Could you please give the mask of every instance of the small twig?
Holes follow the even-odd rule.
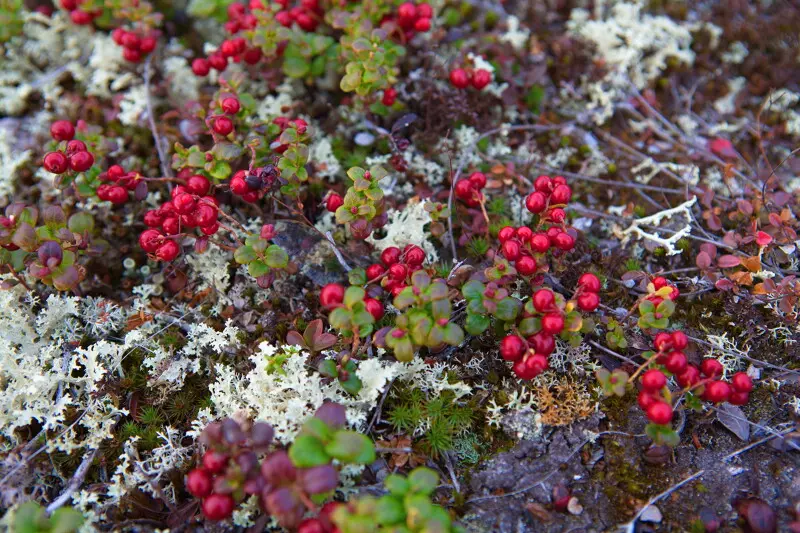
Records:
[[[83,460],[73,475],[66,489],[62,494],[46,507],[46,513],[49,515],[67,503],[70,499],[72,495],[80,486],[83,482],[94,459],[98,450],[96,447],[92,452],[85,456]]]
[[[461,489],[455,473],[451,457],[449,452],[445,452],[444,455],[447,469],[450,475],[456,493],[461,493]]]
[[[594,341],[588,341],[590,345],[603,352],[607,354],[629,363],[633,365],[637,366],[640,364],[627,357],[605,347],[598,343]]]
[[[165,178],[173,178],[164,150],[163,142],[158,132],[155,120],[150,90],[152,55],[149,55],[145,63],[144,74],[145,98],[149,125],[153,136],[159,159],[162,173]]]
[[[397,378],[393,378],[388,384],[382,394],[382,396],[376,408],[376,410],[365,433],[369,433],[377,421],[381,413],[383,405],[388,394],[393,384]]]
[[[399,454],[406,453],[412,453],[413,449],[410,447],[398,447],[394,448],[390,447],[384,447],[376,446],[375,449],[376,453],[395,453]]]
[[[343,268],[348,272],[349,272],[353,269],[348,265],[340,251],[338,249],[330,231],[324,233],[326,239],[331,246],[338,261]]]

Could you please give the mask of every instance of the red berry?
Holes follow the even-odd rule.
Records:
[[[555,305],[555,295],[550,289],[542,289],[533,294],[533,304],[536,310],[541,313],[547,312],[553,309]]]
[[[529,227],[525,226],[520,226],[522,227],[517,228],[515,232],[518,239],[523,242],[529,242],[533,235],[533,231]]]
[[[665,366],[668,371],[676,376],[684,372],[688,366],[687,356],[682,351],[674,351],[669,354],[665,363]]]
[[[433,11],[430,5],[426,3],[420,3],[416,5],[417,11],[418,16],[422,18],[427,18],[429,19],[433,17]]]
[[[230,97],[224,99],[221,104],[221,107],[224,113],[234,115],[239,112],[240,108],[240,104],[237,98]]]
[[[562,176],[556,176],[552,178],[553,186],[562,185],[566,185],[567,183],[566,178]]]
[[[123,50],[123,58],[127,61],[133,63],[137,63],[141,61],[142,57],[141,52],[137,49],[125,47]]]
[[[737,392],[741,392],[748,393],[753,390],[753,384],[751,379],[746,373],[742,372],[738,372],[732,376],[731,381],[733,387]]]
[[[655,395],[645,390],[639,392],[637,400],[640,408],[646,412],[652,405],[659,401],[658,396]]]
[[[468,180],[473,186],[474,188],[479,189],[483,189],[486,185],[487,179],[484,173],[480,172],[474,172],[469,176]]]
[[[700,372],[694,365],[690,365],[682,373],[677,375],[676,379],[681,387],[687,387],[695,385],[700,381]]]
[[[654,341],[654,347],[660,352],[665,352],[672,348],[674,343],[673,336],[668,333],[664,332],[660,332],[655,336]],[[674,347],[677,349],[681,349],[676,346]]]
[[[661,390],[666,384],[666,376],[659,370],[653,369],[645,371],[641,378],[641,385],[647,390],[654,392]]]
[[[71,169],[77,172],[83,172],[89,170],[94,163],[94,156],[89,152],[84,151],[73,153],[69,158],[69,164]]]
[[[202,457],[202,461],[203,467],[213,474],[217,474],[223,471],[227,465],[229,460],[228,456],[220,452],[213,450],[207,450]]]
[[[397,93],[395,89],[390,87],[383,91],[382,99],[382,103],[386,106],[392,106],[396,99]]]
[[[400,260],[401,254],[401,250],[396,247],[388,247],[381,252],[380,259],[383,264],[388,267],[395,264]]]
[[[256,202],[260,197],[260,191],[250,190],[241,195],[242,200],[246,202],[251,203]]]
[[[564,222],[566,218],[566,212],[561,208],[551,208],[547,216],[550,221],[557,224],[560,224]]]
[[[154,253],[163,240],[163,235],[157,229],[149,229],[142,232],[139,237],[139,245],[146,253]]]
[[[298,525],[297,529],[297,533],[327,533],[329,528],[326,528],[322,521],[316,518],[309,518],[304,520]]]
[[[112,186],[107,190],[106,197],[107,200],[115,204],[122,204],[128,201],[128,192],[124,187],[120,186]]]
[[[232,132],[234,128],[233,121],[227,117],[222,116],[214,118],[213,126],[213,130],[218,134],[223,136],[227,136]]]
[[[77,9],[78,4],[78,0],[61,0],[60,3],[63,8],[68,11],[72,11],[76,9]]]
[[[194,211],[194,222],[196,226],[205,227],[213,225],[217,220],[217,209],[207,204],[202,204]]]
[[[710,378],[721,376],[723,372],[723,366],[718,360],[710,358],[706,358],[701,362],[700,371],[705,377]]]
[[[50,152],[45,155],[43,159],[43,167],[49,172],[56,174],[61,174],[67,171],[69,167],[69,161],[66,155],[63,152],[57,151],[55,152]]]
[[[465,89],[469,84],[469,77],[465,70],[460,68],[456,68],[450,72],[449,77],[451,84],[455,87],[461,89]]]
[[[405,280],[408,274],[408,268],[405,264],[397,263],[390,266],[388,270],[388,274],[390,278],[396,281],[401,281]]]
[[[71,154],[74,153],[87,151],[87,147],[84,142],[76,139],[74,139],[67,142],[66,149],[67,154]]]
[[[220,226],[219,223],[216,222],[210,225],[201,227],[200,230],[204,235],[209,235],[209,236],[214,234],[218,231]]]
[[[69,121],[63,120],[58,120],[53,122],[50,128],[50,132],[53,139],[57,141],[68,141],[73,139],[75,134],[75,128]]]
[[[503,243],[510,239],[514,237],[516,232],[514,228],[510,226],[504,226],[498,233],[498,238],[501,243]]]
[[[429,31],[431,27],[431,22],[429,18],[420,18],[415,21],[414,26],[414,30],[418,32],[423,33]]]
[[[202,511],[205,517],[210,520],[215,521],[225,520],[231,516],[235,505],[233,498],[229,495],[223,494],[213,494],[203,500],[202,505]]]
[[[527,209],[532,213],[537,214],[542,213],[545,209],[547,205],[547,199],[544,193],[537,191],[530,194],[526,197],[525,204]]]
[[[385,270],[383,266],[379,264],[374,264],[367,267],[366,272],[366,277],[368,281],[374,280],[379,277],[383,274]]]
[[[326,208],[329,212],[334,213],[340,207],[344,204],[343,198],[339,194],[333,193],[327,197],[326,204]]]
[[[119,181],[125,174],[124,168],[119,165],[113,165],[108,168],[106,174],[107,178],[111,181]]]
[[[735,391],[730,394],[728,402],[733,405],[741,406],[746,404],[749,399],[749,393],[745,392]]]
[[[591,273],[584,273],[578,280],[578,285],[584,288],[584,290],[591,292],[598,293],[601,288],[601,284],[599,278],[595,275]]]
[[[217,53],[215,53],[208,56],[207,60],[210,67],[218,71],[223,71],[227,68],[228,64],[228,59],[222,55]]]
[[[535,260],[530,256],[525,255],[519,258],[515,263],[515,267],[519,274],[526,276],[530,276],[536,272],[537,265]]]
[[[454,190],[455,196],[463,200],[468,200],[473,198],[475,194],[475,190],[473,184],[468,180],[461,180],[456,183]]]
[[[655,277],[652,281],[653,284],[655,289],[658,290],[668,285],[668,281],[663,277]]]
[[[176,211],[180,214],[188,214],[192,212],[196,207],[196,203],[192,195],[187,193],[183,193],[178,195],[174,198],[172,202],[174,206]]]
[[[152,52],[156,48],[157,44],[157,39],[153,37],[146,37],[141,40],[139,47],[139,51],[143,54],[148,54]]]
[[[342,285],[335,283],[331,283],[324,286],[320,292],[320,302],[324,309],[331,309],[337,306],[343,302],[345,290]]]
[[[703,395],[703,398],[713,403],[721,403],[727,401],[731,392],[731,388],[728,383],[721,381],[713,381],[706,385]]]
[[[402,283],[399,283],[392,288],[390,292],[394,298],[395,297],[397,296],[408,286]]]
[[[581,310],[588,312],[591,312],[595,310],[599,307],[600,301],[598,294],[595,292],[585,292],[577,297],[577,303]]]
[[[406,265],[407,264],[412,267],[417,267],[422,265],[426,258],[426,254],[419,246],[413,245],[404,251]]]
[[[366,309],[374,318],[377,321],[381,319],[384,314],[384,310],[383,306],[377,299],[371,298],[365,298],[364,301]]]
[[[685,349],[688,345],[688,338],[684,332],[680,331],[675,331],[671,333],[672,346],[677,350],[681,350]]]
[[[515,261],[520,255],[520,244],[515,240],[508,240],[502,244],[501,249],[503,255],[507,260],[511,261]]]
[[[554,245],[558,248],[564,251],[569,251],[574,247],[575,241],[573,237],[569,234],[565,232],[561,232],[555,236]]]
[[[236,44],[231,40],[226,40],[221,43],[219,48],[219,52],[225,57],[227,58],[235,56],[237,53]]]
[[[667,425],[672,419],[673,411],[671,406],[665,402],[661,401],[657,401],[650,405],[646,412],[648,418],[652,423],[660,425]]]
[[[288,28],[292,26],[293,21],[291,16],[287,10],[281,10],[275,14],[275,20],[281,25]]]
[[[244,53],[242,57],[245,62],[250,65],[254,65],[260,61],[263,55],[261,49],[257,48],[248,48]]]
[[[144,215],[143,220],[146,225],[151,228],[160,226],[163,221],[164,217],[158,210],[148,210]]]
[[[539,175],[534,182],[534,187],[535,191],[541,192],[545,194],[549,194],[553,188],[553,181],[549,176],[543,175]]]
[[[213,483],[212,476],[205,470],[201,468],[195,468],[189,472],[186,478],[186,488],[192,495],[199,498],[203,498],[211,494],[213,487]]]
[[[490,72],[483,69],[479,69],[474,72],[472,77],[471,82],[474,88],[478,90],[481,90],[487,86],[492,80],[492,76]]]
[[[206,59],[198,58],[193,60],[191,67],[193,72],[196,76],[203,77],[208,75],[210,71],[210,64]]]
[[[528,341],[533,344],[535,352],[541,354],[549,356],[555,349],[556,344],[554,335],[550,335],[543,332],[539,332],[529,337],[528,336]]]
[[[404,19],[416,19],[418,15],[416,6],[411,2],[405,2],[398,7],[397,14],[399,18]]]
[[[70,12],[70,17],[73,23],[77,25],[87,25],[91,23],[92,17],[90,13],[77,9]]]
[[[171,261],[175,259],[179,253],[180,249],[177,243],[173,240],[166,240],[159,247],[156,251],[155,254],[158,259],[165,261]]]
[[[563,331],[564,325],[564,319],[561,314],[555,313],[546,313],[541,320],[542,331],[548,334],[555,335],[559,334]]]
[[[231,180],[230,184],[230,188],[231,192],[240,196],[244,195],[246,193],[251,192],[244,178],[244,175],[241,175],[237,172]],[[244,174],[244,172],[241,173]]]
[[[163,220],[161,227],[165,234],[170,235],[175,235],[179,233],[180,229],[180,222],[178,216],[168,216]]]
[[[553,190],[550,197],[551,203],[560,204],[567,204],[570,200],[572,191],[570,187],[566,185],[557,185]]]
[[[186,183],[186,187],[192,194],[200,196],[204,196],[208,192],[210,188],[210,184],[209,180],[205,177],[200,175],[192,175],[187,179]]]
[[[516,361],[522,357],[526,348],[525,343],[518,335],[508,335],[501,340],[500,347],[500,353],[504,360],[509,361]]]
[[[542,233],[535,233],[531,238],[530,242],[530,246],[533,251],[537,253],[545,253],[550,247],[550,240],[546,234]]]

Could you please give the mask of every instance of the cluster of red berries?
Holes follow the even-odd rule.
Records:
[[[48,171],[55,174],[62,174],[68,171],[84,172],[90,169],[94,163],[94,156],[89,152],[85,143],[74,138],[75,134],[75,127],[67,120],[58,120],[51,125],[50,132],[53,139],[58,142],[66,142],[65,149],[49,152],[43,157],[43,167]]]
[[[279,11],[275,14],[275,20],[284,27],[291,28],[293,24],[297,24],[298,27],[307,32],[314,32],[324,16],[324,11],[320,5],[318,0],[301,0],[298,6],[290,7],[290,0],[275,0],[283,9]]]
[[[513,363],[512,371],[521,379],[530,380],[542,373],[549,365],[549,358],[556,346],[555,337],[563,332],[565,325],[565,318],[563,312],[558,306],[555,294],[552,290],[545,288],[535,292],[532,297],[533,306],[536,312],[540,314],[541,330],[525,339],[518,334],[510,334],[503,338],[500,344],[500,353],[503,359]],[[578,293],[583,294],[593,294],[597,300],[596,305],[592,299],[591,305],[584,308],[581,304],[579,295],[578,306],[585,311],[593,311],[599,304],[599,298],[597,294],[600,289],[600,281],[594,274],[586,273],[580,277]],[[491,298],[493,294],[485,294]],[[487,287],[486,291],[493,290]]]
[[[217,200],[212,196],[207,195],[211,186],[208,179],[200,175],[194,175],[186,178],[186,185],[180,185],[172,190],[172,198],[157,209],[147,211],[144,216],[144,222],[150,228],[142,232],[139,237],[139,244],[143,250],[161,260],[166,261],[174,260],[180,251],[180,247],[173,236],[177,236],[183,228],[199,228],[202,234],[208,236],[217,232],[219,228]]]
[[[106,172],[102,173],[98,176],[100,180],[113,183],[104,183],[97,187],[96,193],[99,199],[105,201],[110,201],[115,204],[124,204],[129,198],[128,191],[134,191],[139,187],[144,186],[146,191],[146,182],[141,180],[141,174],[134,171],[127,172],[119,165],[112,165]]]
[[[749,399],[749,394],[753,387],[752,379],[744,372],[733,374],[730,383],[722,380],[723,366],[718,360],[711,358],[704,359],[699,366],[689,364],[686,356],[683,351],[688,345],[688,338],[682,331],[674,331],[670,333],[662,332],[654,338],[654,346],[657,351],[655,362],[664,369],[652,368],[643,373],[640,380],[642,387],[638,397],[638,403],[645,412],[649,420],[655,424],[664,425],[671,421],[673,412],[671,405],[664,399],[661,393],[668,383],[664,370],[673,375],[680,386],[686,389],[696,389],[704,400],[714,403],[728,402],[734,405],[745,405]]]
[[[551,247],[563,252],[571,250],[575,243],[575,237],[567,231],[556,226],[552,226],[543,232],[535,232],[527,226],[518,227],[506,226],[499,231],[498,238],[501,244],[500,252],[503,257],[513,263],[517,272],[524,276],[532,276],[537,270],[536,254],[545,254]]]
[[[243,61],[251,66],[257,63],[262,59],[262,52],[260,48],[249,45],[246,39],[242,37],[235,37],[223,41],[217,51],[210,54],[205,58],[197,58],[193,60],[191,67],[194,74],[199,77],[206,77],[212,69],[222,72],[226,69],[230,61],[237,63]],[[258,22],[256,16],[247,12],[245,5],[237,2],[229,5],[227,9],[228,20],[225,24],[225,28],[232,36],[243,30],[251,30],[255,28]],[[250,0],[250,10],[265,9],[263,3],[259,0]]]
[[[486,185],[487,179],[484,173],[477,171],[471,174],[467,179],[463,179],[458,181],[455,186],[454,191],[455,196],[465,202],[468,207],[475,207],[479,206],[484,197],[481,191]]]
[[[340,307],[343,303],[345,291],[345,287],[336,283],[331,283],[324,286],[320,292],[320,304],[327,310],[331,310],[335,308]],[[380,301],[365,294],[363,301],[366,309],[373,317],[377,321],[383,317],[384,313],[384,308]]]
[[[398,7],[396,15],[387,15],[381,22],[381,24],[388,21],[395,21],[403,31],[406,40],[410,40],[418,33],[423,33],[429,31],[431,27],[431,20],[433,16],[433,10],[429,4],[425,3],[404,2]]]
[[[157,38],[155,32],[150,32],[144,35],[140,35],[138,31],[128,30],[120,27],[113,30],[111,34],[113,41],[118,45],[123,47],[123,56],[125,60],[134,63],[140,62],[143,57],[151,53],[156,48],[157,42]]]
[[[413,272],[421,269],[426,257],[425,252],[418,246],[409,243],[402,251],[396,247],[388,247],[382,251],[380,258],[381,262],[370,265],[366,270],[366,276],[368,281],[380,280],[383,289],[396,296],[410,284],[410,278]]]
[[[471,85],[477,90],[481,90],[491,83],[492,79],[492,75],[489,71],[482,69],[466,70],[462,68],[456,68],[450,72],[449,77],[451,84],[458,89],[465,89]]]
[[[671,290],[667,296],[672,301],[676,300],[680,294],[680,290],[663,277],[660,276],[653,278],[652,283],[654,288],[657,292],[668,286]],[[650,301],[656,306],[662,302],[664,298],[655,293],[647,296],[646,299]]]
[[[74,24],[81,25],[87,25],[92,23],[94,19],[102,15],[102,9],[98,9],[90,11],[89,12],[78,8],[83,2],[83,0],[61,0],[60,3],[63,9],[69,12],[70,18]]]
[[[397,94],[397,90],[392,87],[383,90],[381,102],[384,106],[391,107],[396,100]]]

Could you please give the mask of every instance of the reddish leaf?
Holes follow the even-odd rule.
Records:
[[[715,287],[719,290],[724,291],[728,291],[734,288],[734,284],[730,280],[726,278],[722,278],[715,283]]]
[[[712,264],[712,259],[708,253],[702,250],[696,257],[696,266],[702,270],[706,270],[710,268]]]
[[[737,153],[732,144],[729,140],[722,138],[715,138],[709,142],[709,149],[717,156],[728,159],[734,159],[737,157]]]
[[[700,250],[707,253],[712,260],[716,257],[717,253],[717,249],[715,245],[710,243],[702,243],[700,246]]]
[[[726,254],[719,257],[718,261],[718,265],[722,268],[732,268],[740,265],[741,261],[739,257],[730,254]]]
[[[745,258],[741,260],[741,264],[751,272],[759,272],[762,268],[760,258],[757,256],[753,256],[751,257]]]
[[[766,246],[771,243],[773,239],[770,235],[763,231],[758,231],[756,235],[756,242],[760,247]]]
[[[295,345],[303,347],[307,347],[305,341],[300,333],[296,331],[289,331],[286,336],[286,344],[291,345]]]
[[[770,213],[769,216],[769,220],[770,224],[776,227],[780,227],[783,223],[781,217],[776,213]]]
[[[753,208],[752,204],[748,201],[743,199],[737,201],[737,206],[740,212],[744,214],[750,216],[753,212]]]

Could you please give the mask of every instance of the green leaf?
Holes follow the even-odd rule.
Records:
[[[439,481],[439,475],[433,470],[426,467],[418,467],[411,472],[408,477],[409,486],[411,492],[429,495],[437,488]]]
[[[413,360],[414,353],[413,344],[407,335],[399,339],[393,339],[389,340],[389,336],[387,336],[387,344],[393,349],[396,359],[401,362],[409,362]]]
[[[76,510],[69,507],[62,507],[53,512],[50,518],[52,525],[51,533],[72,533],[76,531],[80,528],[84,521],[82,514]]]
[[[465,329],[470,335],[477,336],[484,332],[490,326],[490,319],[484,315],[468,313],[465,323]]]
[[[361,80],[361,71],[354,71],[344,76],[340,82],[340,88],[345,92],[351,92],[355,91],[360,84]]]
[[[386,495],[378,499],[373,515],[377,523],[384,526],[398,524],[403,522],[406,516],[405,508],[401,501],[391,495]]]
[[[367,281],[366,277],[366,273],[364,269],[359,267],[351,270],[348,274],[348,280],[351,285],[364,285]]]
[[[480,281],[476,280],[470,280],[463,286],[461,290],[464,297],[468,300],[478,299],[483,297],[483,293],[486,287]]]
[[[506,322],[509,322],[515,319],[522,306],[521,302],[515,298],[511,297],[507,297],[497,303],[497,308],[494,314],[497,318]]]
[[[214,163],[209,163],[205,166],[205,170],[215,179],[219,181],[223,180],[229,177],[231,173],[231,168],[230,164],[224,161],[215,161]]]
[[[444,342],[449,345],[456,346],[462,343],[464,339],[464,334],[462,329],[456,324],[452,323],[448,323],[444,328]]]
[[[659,313],[665,317],[671,317],[675,310],[675,305],[673,301],[668,299],[664,299],[656,308],[656,313]]]
[[[393,299],[393,304],[397,309],[402,310],[412,305],[416,302],[416,297],[414,294],[412,287],[406,287]]]
[[[355,286],[351,286],[345,291],[344,300],[344,305],[349,308],[353,308],[354,305],[358,302],[362,302],[366,294],[363,288]]]
[[[217,160],[228,161],[232,161],[240,157],[243,152],[242,147],[236,144],[228,142],[221,142],[216,144],[215,144],[211,151]],[[225,178],[217,178],[221,180]]]
[[[251,246],[244,245],[237,248],[234,253],[234,258],[238,264],[247,264],[255,260],[257,256],[254,250]]]
[[[330,359],[327,359],[322,361],[319,365],[318,370],[320,374],[326,377],[334,378],[338,376],[338,371],[336,362]]]
[[[347,308],[340,307],[331,311],[329,315],[329,322],[332,327],[338,330],[349,328],[351,321],[351,313]]]
[[[427,288],[430,284],[431,280],[430,276],[423,270],[417,270],[412,274],[411,279],[411,284],[418,288],[419,290],[423,290]]]
[[[308,468],[322,465],[330,463],[331,455],[327,452],[325,447],[319,438],[309,435],[301,435],[296,437],[289,449],[288,454],[294,465],[300,468]]]
[[[648,300],[643,300],[639,305],[639,311],[641,315],[647,314],[651,314],[655,312],[655,306],[652,301]]]
[[[287,76],[294,78],[301,78],[305,76],[309,73],[311,66],[307,60],[301,56],[297,55],[292,55],[284,54],[283,71]]]
[[[374,442],[365,435],[352,431],[339,431],[334,434],[332,441],[325,446],[325,452],[332,457],[344,463],[353,464],[368,464],[374,462],[376,458]]]
[[[541,329],[541,319],[537,317],[529,317],[520,321],[518,327],[519,331],[522,335],[527,337],[539,332]]]
[[[323,443],[329,440],[332,436],[334,430],[320,418],[314,417],[310,417],[303,425],[301,434],[314,437]]]
[[[397,496],[404,496],[409,491],[410,485],[406,478],[398,474],[391,474],[384,480],[384,485],[391,494]]]
[[[280,246],[273,244],[268,247],[265,254],[265,263],[271,268],[276,268],[281,269],[286,267],[288,263],[288,255]]]
[[[669,325],[669,321],[666,317],[662,317],[662,318],[650,321],[650,326],[651,328],[660,329],[666,329]]]
[[[252,277],[257,278],[264,275],[268,274],[271,270],[269,266],[259,260],[252,260],[248,265],[248,272]]]
[[[348,379],[344,381],[340,381],[341,386],[345,391],[354,396],[357,396],[362,387],[362,383],[361,379],[357,376],[355,372],[351,372],[348,376]]]

